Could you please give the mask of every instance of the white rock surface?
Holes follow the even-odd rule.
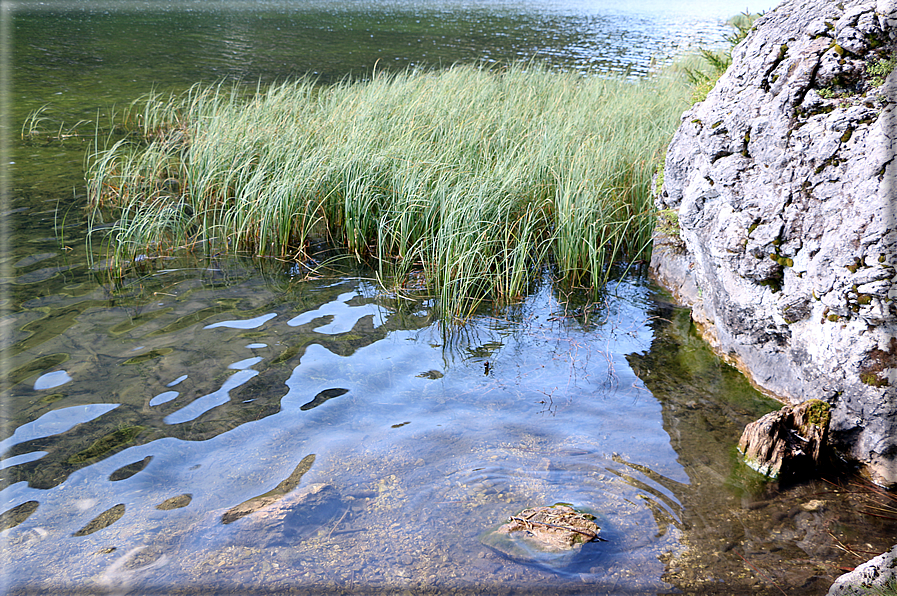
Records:
[[[890,594],[885,589],[889,586],[897,585],[897,545],[888,552],[884,553],[857,567],[852,571],[839,577],[829,589],[826,596],[873,596],[877,594]]]
[[[875,78],[876,66],[897,56],[897,0],[787,0],[756,22],[754,31],[733,51],[733,64],[705,100],[686,112],[668,150],[658,208],[677,210],[683,246],[657,235],[652,267],[656,278],[693,309],[693,317],[716,350],[747,374],[759,388],[791,404],[818,397],[832,405],[831,440],[842,453],[865,465],[873,480],[884,485],[897,485],[897,228],[895,221],[897,181],[897,71]]]

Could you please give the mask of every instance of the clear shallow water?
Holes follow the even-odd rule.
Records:
[[[599,544],[575,569],[575,584],[663,588],[661,555],[677,551],[679,504],[676,496],[642,470],[677,483],[689,483],[663,428],[660,404],[633,374],[622,354],[648,349],[652,335],[645,313],[649,289],[637,283],[620,286],[621,296],[592,315],[602,323],[585,325],[568,317],[547,289],[521,306],[514,320],[480,319],[451,339],[413,315],[404,317],[368,300],[374,290],[364,282],[347,282],[306,290],[320,316],[295,324],[296,304],[256,305],[244,297],[240,308],[163,335],[151,347],[148,340],[178,318],[171,310],[119,337],[103,355],[104,367],[89,367],[72,359],[63,366],[73,379],[57,403],[102,398],[121,404],[93,420],[99,440],[83,439],[100,405],[81,406],[82,426],[66,430],[52,421],[21,439],[14,452],[46,449],[54,460],[19,465],[14,472],[32,480],[13,482],[1,495],[11,504],[39,501],[38,510],[10,532],[10,545],[34,573],[16,572],[17,582],[46,586],[126,584],[147,587],[204,583],[209,559],[240,571],[219,581],[296,581],[297,569],[313,569],[316,583],[355,581],[389,586],[431,584],[465,588],[500,580],[521,587],[556,576],[553,572],[502,563],[477,540],[480,534],[526,506],[567,501],[596,512],[608,542]],[[286,547],[282,531],[248,517],[226,525],[220,519],[229,508],[270,491],[290,475],[299,462],[313,453],[315,460],[301,482],[331,484],[340,496],[339,510]],[[109,308],[85,313],[67,335],[87,339],[108,327]],[[139,444],[123,449],[108,439],[109,452],[93,454],[92,447],[127,428],[144,428]],[[122,503],[125,514],[108,527],[71,541],[94,518]],[[347,578],[343,560],[332,549],[349,549],[366,563]],[[184,373],[177,398],[153,406],[151,400]],[[161,512],[155,508],[169,498],[191,494],[189,507]],[[52,389],[20,388],[15,399],[40,402]],[[148,460],[134,476],[114,481],[117,470]],[[283,570],[257,571],[271,556],[270,545]],[[190,302],[203,294],[232,296],[228,289],[194,290]],[[165,354],[133,365],[127,361],[154,351]],[[124,385],[109,379],[134,366]],[[250,368],[228,369],[258,353]],[[249,332],[234,321],[256,321]],[[277,310],[262,318],[255,314],[266,307]],[[74,455],[63,445],[81,445]]]
[[[113,306],[105,286],[78,297],[54,299],[80,309],[66,330],[13,357],[17,382],[4,396],[6,411],[24,422],[4,442],[4,547],[17,561],[4,576],[13,592],[207,593],[291,590],[342,593],[405,589],[426,593],[663,593],[696,585],[725,586],[726,593],[774,593],[742,560],[742,556],[796,593],[815,594],[846,561],[835,540],[886,547],[895,525],[868,518],[847,495],[821,482],[775,492],[735,463],[733,446],[744,424],[776,405],[758,395],[737,372],[716,360],[690,331],[687,311],[672,308],[646,280],[630,275],[599,303],[575,306],[546,287],[499,316],[482,315],[451,334],[429,318],[425,304],[399,305],[363,278],[304,281],[263,275],[243,262],[216,261],[213,277],[205,267],[163,269],[141,279],[143,291]],[[526,507],[568,502],[595,514],[606,542],[588,544],[579,555],[561,565],[512,559],[482,543],[482,535]],[[35,386],[34,380],[63,370],[71,380],[59,386]],[[67,357],[39,373],[16,372],[59,353]]]
[[[113,285],[89,266],[84,244],[82,163],[91,138],[53,139],[59,121],[93,120],[107,131],[109,115],[151,89],[173,90],[226,77],[265,82],[311,72],[326,82],[379,69],[469,61],[546,58],[559,68],[639,74],[689,44],[716,43],[725,30],[719,21],[752,6],[718,2],[629,3],[623,8],[587,2],[296,3],[292,2],[21,3],[11,23],[15,66],[10,90],[14,133],[30,111],[47,103],[50,135],[23,142],[12,134],[12,185],[2,212],[14,242],[0,259],[4,378],[0,515],[7,587],[22,592],[209,592],[412,590],[416,592],[549,593],[658,593],[673,590],[767,593],[821,593],[840,568],[862,560],[844,548],[873,552],[890,547],[895,525],[861,514],[852,495],[817,482],[775,492],[736,466],[732,449],[743,425],[772,407],[692,335],[686,312],[674,308],[639,275],[628,277],[597,306],[562,301],[548,286],[509,311],[481,317],[451,335],[431,320],[425,303],[400,305],[358,276],[300,282],[285,264],[216,259],[162,263]],[[523,564],[482,545],[480,535],[525,507],[568,501],[596,513],[606,542],[591,545],[565,569]],[[237,507],[266,495],[268,507],[238,518]],[[296,505],[315,486],[319,496]]]

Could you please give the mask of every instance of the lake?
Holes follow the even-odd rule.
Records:
[[[200,2],[20,2],[1,25],[13,67],[5,82],[5,131],[2,270],[3,377],[0,482],[4,590],[24,594],[482,593],[495,594],[823,593],[836,575],[891,546],[897,523],[869,514],[884,498],[858,478],[780,486],[764,483],[738,462],[734,447],[745,424],[778,407],[707,350],[692,328],[688,311],[675,306],[638,266],[616,277],[597,300],[563,292],[547,279],[519,304],[483,312],[461,327],[443,325],[425,300],[409,301],[383,291],[369,271],[348,269],[310,278],[293,263],[217,255],[176,258],[116,280],[105,275],[86,243],[84,161],[95,137],[110,134],[115,116],[149,90],[180,92],[195,83],[232,79],[255,85],[310,74],[324,83],[365,78],[376,69],[436,68],[454,63],[538,61],[588,76],[639,77],[697,46],[722,47],[728,17],[769,4],[720,1],[561,2],[245,1]],[[525,508],[566,502],[595,516],[604,541],[588,543],[572,557],[506,553],[483,537]],[[42,107],[41,135],[21,137],[29,115]]]

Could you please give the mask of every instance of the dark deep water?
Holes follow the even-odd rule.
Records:
[[[13,593],[359,593],[754,593],[823,594],[836,575],[892,545],[895,522],[864,514],[876,501],[857,487],[815,482],[789,487],[765,486],[736,463],[734,445],[745,423],[776,407],[710,353],[692,331],[688,317],[637,271],[614,283],[599,302],[583,304],[545,283],[521,305],[478,317],[462,329],[446,330],[433,319],[426,303],[398,304],[361,271],[309,281],[293,276],[287,263],[223,258],[173,260],[114,284],[89,266],[85,244],[83,161],[94,129],[105,135],[113,115],[150,90],[179,91],[196,82],[235,78],[254,85],[313,72],[326,83],[373,70],[478,61],[547,60],[558,68],[638,76],[692,44],[717,44],[726,30],[719,21],[750,7],[741,2],[524,2],[380,2],[22,2],[4,13],[3,31],[11,65],[4,82],[7,185],[1,215],[7,231],[0,266],[3,376],[0,497],[5,589]],[[563,565],[509,558],[481,543],[481,535],[526,507],[565,501],[596,514],[603,538]],[[21,139],[27,115],[44,105],[42,135]]]

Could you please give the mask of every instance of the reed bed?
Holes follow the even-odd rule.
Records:
[[[383,284],[398,293],[413,291],[436,297],[444,313],[464,317],[483,299],[508,302],[522,296],[547,267],[570,286],[601,287],[613,263],[647,258],[654,220],[649,181],[692,91],[684,77],[659,76],[634,82],[553,71],[545,67],[520,65],[497,70],[459,65],[442,71],[375,74],[370,80],[323,87],[306,78],[249,92],[237,86],[196,86],[180,96],[149,95],[133,106],[126,117],[133,134],[88,156],[88,189],[93,219],[118,218],[107,240],[115,264],[124,265],[143,255],[185,248],[266,255],[305,262],[321,239],[376,269]]]

